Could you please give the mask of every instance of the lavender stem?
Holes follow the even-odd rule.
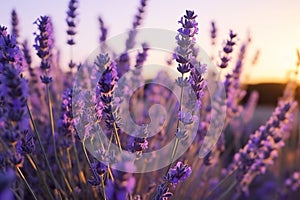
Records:
[[[24,175],[19,167],[16,167],[17,170],[21,178],[24,182],[26,186],[32,195],[35,200],[38,200],[34,192],[28,183]]]

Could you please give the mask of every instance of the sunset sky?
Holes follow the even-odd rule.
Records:
[[[249,50],[249,58],[253,57],[257,49],[261,49],[261,55],[257,64],[253,69],[247,69],[247,71],[251,71],[250,82],[284,81],[288,70],[294,69],[297,60],[296,52],[296,48],[300,48],[300,0],[267,0],[263,1],[259,0],[209,0],[149,0],[143,27],[167,29],[176,31],[179,26],[177,22],[187,9],[195,10],[198,16],[199,27],[198,44],[209,53],[211,53],[209,34],[211,20],[215,20],[218,30],[218,42],[219,48],[226,36],[230,28],[239,34],[240,42],[244,40],[250,30],[253,41]],[[129,29],[139,4],[138,0],[86,0],[80,2],[79,9],[79,15],[78,34],[75,38],[77,45],[74,47],[75,61],[84,61],[87,56],[98,46],[99,26],[97,18],[100,14],[109,28],[109,36],[113,37]],[[65,32],[67,28],[65,21],[68,2],[67,0],[54,0],[50,1],[38,0],[1,0],[0,15],[0,24],[6,26],[10,29],[10,14],[12,9],[15,8],[20,19],[21,39],[28,39],[32,45],[34,38],[32,33],[36,31],[36,27],[33,23],[40,15],[51,15],[54,24],[56,41],[57,47],[61,49],[62,64],[66,65],[69,58],[69,49],[65,42],[67,37]],[[32,48],[32,53],[36,53]]]

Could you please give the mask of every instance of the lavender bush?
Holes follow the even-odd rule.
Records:
[[[210,55],[211,61],[218,69],[212,69],[210,64],[200,56],[204,50],[197,44],[196,37],[199,27],[197,13],[191,10],[183,11],[183,17],[178,16],[178,29],[173,38],[174,48],[164,65],[175,70],[175,78],[161,69],[154,78],[144,80],[153,49],[145,40],[140,45],[137,36],[143,23],[148,1],[141,0],[132,25],[124,42],[125,49],[115,53],[107,41],[109,31],[102,17],[98,18],[100,26],[99,36],[100,48],[92,62],[75,63],[72,51],[76,46],[75,39],[80,7],[78,0],[70,0],[66,16],[68,45],[70,49],[70,61],[68,67],[59,65],[59,54],[55,49],[54,29],[50,16],[39,16],[34,23],[36,30],[33,36],[34,44],[31,48],[27,41],[20,41],[19,25],[22,21],[17,14],[17,10],[11,11],[11,31],[6,27],[0,25],[0,199],[97,199],[118,200],[129,199],[133,200],[152,199],[158,200],[177,199],[278,199],[283,200],[298,199],[300,192],[300,167],[297,158],[299,154],[298,113],[296,96],[298,68],[300,64],[300,56],[299,51],[297,67],[286,84],[281,98],[266,122],[261,122],[256,131],[253,127],[253,118],[259,97],[256,92],[247,95],[247,85],[241,82],[245,64],[255,64],[258,54],[253,62],[247,58],[247,52],[251,45],[251,39],[246,37],[245,42],[231,29],[218,55]],[[214,48],[218,48],[218,35],[217,22],[212,22],[210,31],[211,43]],[[31,57],[34,52],[39,57],[40,63],[33,63]],[[160,154],[150,154],[167,146],[171,147]],[[161,112],[162,107],[169,112]],[[162,106],[153,108],[158,104]]]

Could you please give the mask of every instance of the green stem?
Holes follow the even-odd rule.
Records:
[[[19,194],[18,194],[16,190],[12,189],[10,189],[14,195],[14,198],[15,196],[17,200],[23,200],[23,198],[21,198]]]
[[[175,139],[174,146],[173,146],[170,160],[170,164],[169,164],[165,174],[167,175],[174,161],[174,157],[175,157],[179,142],[179,139],[176,137]],[[179,113],[183,112],[182,111],[182,107],[183,95],[183,86],[181,86],[180,96],[179,109]],[[176,131],[177,131],[179,127],[179,119],[177,120]],[[184,77],[183,73],[181,77],[183,79]]]
[[[86,184],[86,180],[83,172],[80,166],[78,155],[77,151],[76,142],[74,141],[73,149],[75,157],[76,163],[79,173],[79,179],[82,184]]]
[[[37,197],[36,197],[34,192],[28,183],[25,177],[19,167],[16,167],[17,170],[21,178],[24,182],[30,192],[35,200],[37,200]]]
[[[106,195],[105,190],[104,178],[105,177],[101,176],[101,186],[103,194],[104,200],[108,200],[107,199]]]
[[[122,152],[122,150],[121,143],[119,138],[117,129],[116,122],[114,122],[113,125],[113,131],[117,145],[118,145],[120,152]]]
[[[39,145],[40,145],[44,159],[45,159],[47,167],[49,171],[50,176],[53,182],[58,189],[63,193],[65,192],[62,189],[62,188],[57,181],[54,176],[50,164],[46,155],[44,147],[41,141],[40,135],[37,128],[36,124],[34,120],[31,112],[29,108],[28,104],[26,104],[27,108],[30,118],[35,134],[36,138],[37,137]]]
[[[46,84],[47,93],[48,107],[49,115],[50,119],[51,131],[53,140],[53,144],[55,160],[59,170],[63,177],[64,182],[65,182],[67,187],[69,191],[73,196],[75,199],[75,196],[68,180],[67,179],[65,174],[60,164],[58,157],[56,143],[55,134],[54,125],[54,121],[52,109],[52,103],[50,95],[50,88],[49,84]]]
[[[42,180],[43,185],[47,192],[49,196],[52,200],[56,200],[55,199],[52,194],[49,187],[48,186],[44,178],[43,177],[41,172],[38,166],[33,158],[28,154],[27,155],[26,154],[27,158],[31,164],[33,168],[34,168],[37,173],[40,180],[41,182]]]

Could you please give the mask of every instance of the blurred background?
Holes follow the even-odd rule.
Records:
[[[145,21],[142,27],[168,29],[176,31],[178,27],[177,22],[186,9],[193,9],[198,15],[199,27],[198,44],[210,54],[213,53],[217,55],[222,43],[226,39],[230,29],[234,30],[238,35],[241,43],[250,35],[252,39],[251,47],[248,53],[249,58],[253,58],[259,49],[259,58],[257,63],[253,69],[246,69],[245,73],[251,73],[247,80],[248,83],[285,83],[288,72],[294,69],[297,58],[296,53],[296,48],[300,46],[300,36],[299,15],[300,1],[296,0],[289,0],[285,1],[277,0],[270,0],[266,1],[252,0],[241,1],[235,0],[229,0],[225,1],[221,0],[200,0],[202,1],[188,0],[184,1],[180,0],[150,0],[146,9]],[[75,62],[83,62],[87,57],[99,44],[98,40],[100,32],[98,20],[98,16],[102,17],[106,25],[109,29],[108,36],[112,37],[129,30],[136,10],[139,4],[139,0],[124,1],[116,0],[86,0],[80,2],[79,9],[79,20],[77,29],[78,33],[75,37],[76,43],[74,50]],[[67,64],[69,60],[70,50],[66,44],[67,36],[65,32],[68,29],[65,21],[68,2],[67,0],[54,0],[50,1],[30,0],[26,1],[12,0],[1,0],[0,17],[0,24],[11,28],[10,21],[10,16],[12,9],[16,9],[20,22],[20,35],[21,39],[28,39],[31,45],[34,41],[33,33],[36,31],[36,27],[33,23],[40,15],[50,15],[54,24],[56,44],[61,54],[61,65],[67,68]],[[217,36],[217,44],[215,49],[211,49],[210,38],[210,21],[215,21],[218,31]],[[37,57],[33,61],[38,62]]]

